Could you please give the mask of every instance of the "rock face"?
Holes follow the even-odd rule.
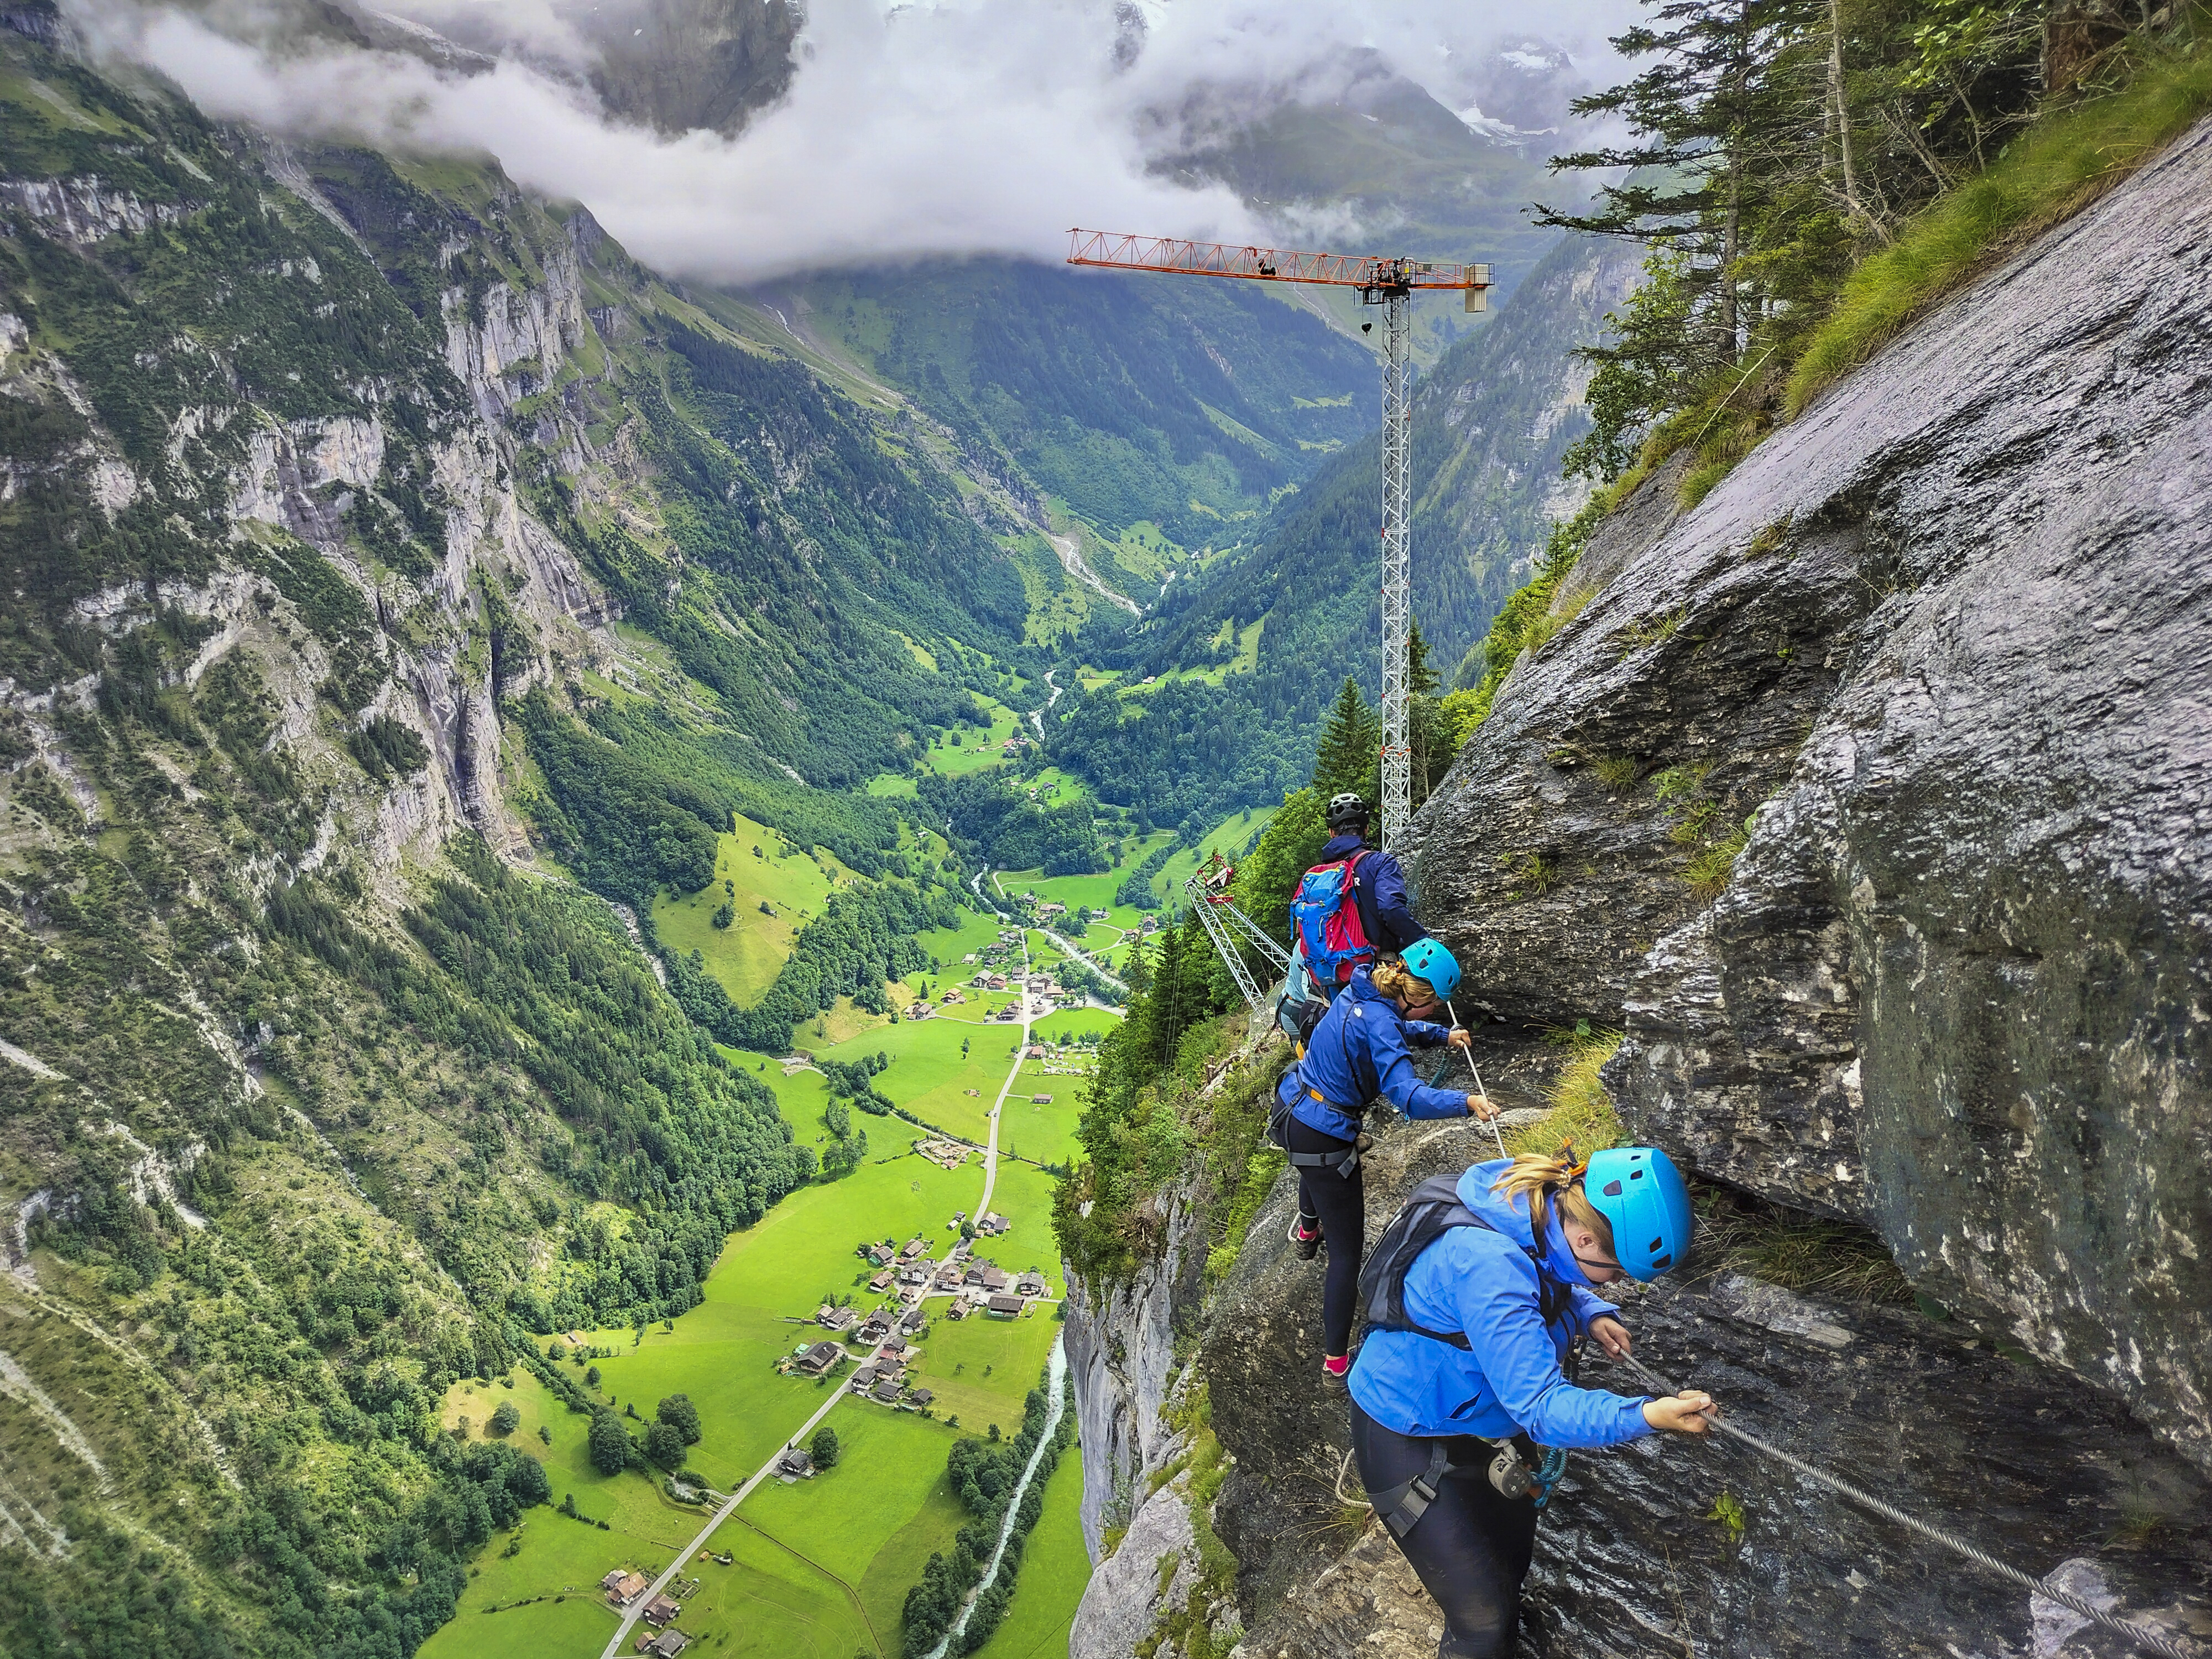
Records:
[[[1086,1547],[1097,1560],[1107,1527],[1129,1524],[1146,1474],[1170,1462],[1172,1435],[1162,1421],[1162,1407],[1172,1381],[1176,1320],[1195,1310],[1206,1246],[1188,1204],[1176,1200],[1168,1220],[1166,1249],[1160,1261],[1140,1270],[1127,1284],[1094,1289],[1076,1279],[1070,1283],[1066,1323],[1066,1352],[1075,1389],[1085,1476],[1082,1516]]]
[[[2039,1575],[2062,1565],[2071,1587],[2154,1626],[2212,1636],[2205,1488],[2197,1473],[2110,1397],[2039,1364],[2003,1358],[1962,1325],[1905,1310],[1808,1298],[1733,1274],[1689,1285],[1630,1289],[1622,1310],[1646,1362],[1682,1384],[1710,1387],[1752,1431]],[[1595,1659],[1683,1653],[1771,1659],[1784,1656],[2118,1656],[2125,1645],[1999,1580],[1850,1507],[1740,1447],[1671,1437],[1575,1456],[1540,1528],[1524,1617],[1524,1653]],[[1437,1611],[1346,1473],[1346,1505],[1335,1490],[1348,1441],[1344,1400],[1313,1380],[1321,1268],[1298,1261],[1283,1238],[1294,1195],[1285,1179],[1255,1221],[1237,1268],[1213,1309],[1202,1354],[1216,1434],[1237,1461],[1211,1520],[1239,1560],[1245,1659],[1428,1659],[1442,1630]],[[1488,1139],[1467,1127],[1412,1124],[1386,1131],[1368,1171],[1370,1243],[1413,1183],[1485,1156]],[[1584,1385],[1644,1392],[1601,1360],[1590,1360]]]
[[[1693,513],[1626,518],[1591,550],[1607,581],[1516,674],[1419,825],[1422,896],[1495,1006],[1522,1019],[1621,1021],[1629,1038],[1607,1076],[1631,1125],[1707,1172],[1776,1201],[1869,1224],[1926,1292],[2005,1328],[2021,1346],[2115,1394],[2202,1468],[2212,1468],[2212,1301],[2195,1281],[2212,1229],[2212,1103],[2206,1092],[2212,881],[2212,126],[2203,126],[2113,195],[1950,303],[1758,450]]]

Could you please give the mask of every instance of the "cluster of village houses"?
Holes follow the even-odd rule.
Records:
[[[674,1659],[690,1645],[692,1638],[674,1626],[681,1613],[681,1602],[665,1594],[655,1595],[639,1614],[647,1629],[641,1632],[634,1644],[634,1651],[659,1659]],[[647,1592],[651,1583],[645,1575],[624,1565],[609,1571],[600,1582],[607,1604],[618,1609],[626,1609]],[[726,1564],[728,1557],[717,1557]],[[696,1579],[690,1588],[696,1589]]]
[[[848,1383],[853,1391],[896,1408],[925,1412],[933,1406],[933,1390],[910,1383],[907,1370],[920,1355],[909,1344],[927,1323],[923,1302],[933,1296],[950,1298],[945,1316],[956,1322],[973,1316],[1018,1319],[1031,1302],[1051,1297],[1049,1283],[1035,1268],[1016,1275],[974,1254],[970,1240],[957,1241],[941,1261],[932,1260],[927,1239],[918,1235],[901,1248],[872,1241],[856,1248],[877,1270],[867,1282],[869,1291],[896,1297],[865,1314],[855,1308],[823,1304],[812,1319],[841,1340],[819,1341],[787,1358],[784,1368],[792,1374],[821,1376],[835,1373],[849,1357],[845,1344],[865,1347],[869,1357],[857,1366]],[[813,1472],[805,1453],[792,1448],[778,1463],[777,1474],[787,1480],[805,1478]],[[981,1237],[999,1237],[1012,1226],[1004,1216],[988,1212],[975,1224]]]

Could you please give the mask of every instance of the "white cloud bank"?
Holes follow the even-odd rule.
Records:
[[[1127,29],[1112,0],[951,0],[886,12],[880,0],[811,0],[790,92],[733,139],[702,131],[672,137],[611,119],[587,88],[512,59],[476,74],[439,69],[410,54],[331,45],[286,30],[283,4],[232,0],[191,12],[129,0],[76,0],[72,15],[99,50],[146,63],[171,76],[208,112],[304,137],[360,138],[384,146],[492,154],[520,184],[583,203],[641,258],[683,276],[737,282],[844,264],[873,266],[932,253],[995,252],[1058,258],[1070,224],[1234,240],[1265,234],[1229,189],[1182,182],[1151,173],[1142,137],[1200,85],[1267,88],[1273,96],[1322,95],[1348,48],[1370,47],[1449,100],[1444,82],[1497,25],[1468,24],[1470,8],[1418,1],[1361,15],[1306,0],[1152,0],[1142,53],[1127,64]],[[1586,52],[1613,25],[1628,0],[1573,0],[1574,10],[1511,20]],[[501,22],[548,60],[575,62],[578,44],[551,8],[504,8]],[[454,0],[420,0],[405,9],[434,23]]]

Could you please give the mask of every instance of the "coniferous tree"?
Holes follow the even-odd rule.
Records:
[[[1379,718],[1363,696],[1355,678],[1347,676],[1330,711],[1316,749],[1312,785],[1325,799],[1340,793],[1365,791],[1370,776],[1378,770],[1382,730]]]

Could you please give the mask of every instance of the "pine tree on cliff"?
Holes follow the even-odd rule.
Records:
[[[1329,713],[1317,747],[1311,786],[1325,798],[1340,793],[1363,791],[1370,775],[1378,773],[1382,732],[1379,718],[1366,702],[1354,678],[1348,675]]]

